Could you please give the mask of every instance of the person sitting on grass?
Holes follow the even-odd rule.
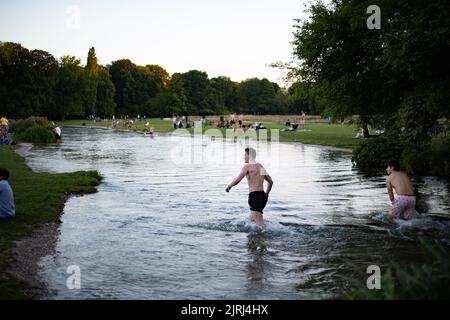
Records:
[[[383,131],[380,127],[377,127],[375,131],[375,135],[378,136],[384,133],[384,129]]]
[[[287,129],[283,130],[286,131],[296,131],[299,125],[300,124],[292,123],[291,122],[291,127]]]
[[[360,131],[356,133],[355,137],[356,139],[360,139],[364,138],[364,134],[362,128]]]
[[[0,219],[4,219],[13,218],[15,215],[15,208],[13,192],[8,182],[9,174],[8,170],[4,169],[5,168],[0,168]]]
[[[255,126],[255,130],[257,130],[266,129],[262,123],[257,123],[256,121]]]

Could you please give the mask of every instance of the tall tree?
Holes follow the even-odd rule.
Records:
[[[151,74],[157,79],[159,83],[161,88],[166,88],[169,82],[170,78],[170,76],[168,72],[162,67],[158,65],[151,64],[146,66],[150,74]]]
[[[288,90],[289,104],[289,113],[298,113],[302,110],[310,114],[314,114],[316,115],[321,114],[324,110],[324,106],[321,102],[320,95],[317,94],[313,85],[309,83],[300,81],[294,83],[290,86]]]
[[[101,67],[99,71],[98,78],[98,82],[96,96],[96,115],[103,117],[110,117],[115,114],[116,110],[116,104],[114,100],[115,92],[114,84],[111,81],[109,72],[107,68]]]
[[[50,53],[40,50],[29,50],[16,43],[5,42],[0,44],[0,108],[1,112],[13,117],[26,117],[35,114],[39,115],[46,112],[54,103],[53,96],[53,92],[56,81],[56,77],[58,70],[58,65],[56,60]]]
[[[113,62],[110,68],[111,79],[115,86],[116,90],[115,99],[119,113],[123,115],[135,115],[139,114],[143,115],[146,113],[149,101],[157,95],[161,89],[157,78],[145,67],[135,65],[129,60],[119,60]]]
[[[158,79],[156,78],[144,67],[137,66],[132,73],[132,80],[125,89],[124,100],[125,98],[125,103],[130,114],[135,115],[140,114],[145,116],[145,107],[151,99],[157,95],[161,88],[158,85]]]
[[[94,75],[98,75],[100,69],[96,55],[95,48],[93,47],[91,47],[88,52],[87,62],[86,65],[86,69],[88,73]]]
[[[118,113],[124,115],[128,114],[127,106],[125,100],[125,94],[126,88],[130,87],[130,84],[133,80],[133,70],[135,69],[135,65],[131,61],[126,59],[114,61],[110,66],[109,71],[111,75],[111,79],[115,87],[115,100],[117,108]]]
[[[93,47],[89,49],[85,70],[87,74],[86,80],[88,83],[86,89],[87,89],[85,99],[84,108],[85,112],[85,116],[94,115],[96,114],[97,88],[99,78],[98,76],[100,68],[96,55],[95,48]]]
[[[211,83],[211,87],[212,103],[217,114],[223,114],[227,112],[236,110],[236,104],[237,106],[235,85],[229,77],[219,76],[221,77],[212,78],[210,82]]]
[[[84,70],[80,65],[81,61],[75,57],[71,56],[63,56],[60,60],[60,64],[57,87],[55,96],[58,108],[54,112],[56,117],[63,119],[70,117],[79,117],[84,116],[85,111],[83,107],[85,101],[85,93],[89,90],[88,88],[90,84],[88,80],[87,75]]]
[[[186,98],[185,93],[182,77],[181,73],[174,73],[171,77],[168,85],[167,90],[173,97],[173,101],[170,105],[169,114],[167,115],[176,115],[187,114]]]
[[[184,91],[186,98],[186,105],[188,114],[210,114],[214,113],[211,106],[208,102],[208,98],[210,91],[210,82],[207,74],[208,73],[196,70],[192,70],[185,73],[181,74],[181,78],[183,82]]]
[[[238,90],[239,112],[244,113],[264,114],[273,113],[277,114],[287,112],[287,102],[278,85],[271,82],[267,79],[250,78],[242,82],[241,83]]]

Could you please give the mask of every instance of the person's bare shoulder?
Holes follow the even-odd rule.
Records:
[[[400,171],[402,172],[398,172],[400,173],[402,177],[410,179],[408,178],[410,178],[406,172]]]
[[[260,174],[263,175],[267,175],[267,172],[263,165],[260,163],[258,163],[259,165]]]

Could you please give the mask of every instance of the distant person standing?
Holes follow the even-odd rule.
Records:
[[[328,114],[328,124],[331,125],[333,121],[333,113],[330,111]]]
[[[56,141],[56,143],[60,144],[62,140],[61,138],[62,130],[62,126],[63,128],[62,124],[60,128],[60,126],[55,127],[54,130]]]
[[[240,127],[242,127],[243,126],[244,116],[245,115],[241,114],[240,113],[238,122]]]
[[[240,183],[243,178],[247,177],[249,192],[248,203],[250,207],[250,220],[253,221],[264,230],[267,229],[263,219],[263,210],[267,203],[269,194],[273,185],[273,181],[262,165],[255,161],[256,155],[255,149],[246,147],[244,155],[245,164],[240,173],[226,188],[226,192],[229,192],[232,187]],[[264,179],[269,183],[267,189],[264,193]]]
[[[389,213],[390,219],[410,219],[415,218],[418,214],[415,209],[416,199],[414,195],[414,189],[410,179],[404,172],[399,171],[399,163],[396,161],[390,161],[387,166],[386,171],[388,175],[386,182],[387,190],[392,206]],[[394,197],[393,189],[397,193],[397,197],[395,199]]]
[[[173,127],[173,129],[177,129],[177,119],[175,115],[172,117]]]
[[[303,131],[305,128],[305,113],[302,109],[301,114],[301,118],[300,122],[301,128]]]
[[[0,168],[0,219],[4,219],[13,218],[15,215],[15,208],[13,192],[8,182],[9,176],[9,171],[3,168]]]

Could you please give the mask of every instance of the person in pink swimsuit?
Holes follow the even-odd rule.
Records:
[[[389,214],[390,219],[411,219],[416,217],[419,215],[415,209],[416,199],[414,195],[414,189],[410,179],[404,172],[399,171],[399,165],[397,161],[390,161],[387,166],[386,171],[388,175],[386,183],[389,198],[392,204]],[[394,188],[397,195],[394,199]]]
[[[267,229],[263,219],[263,210],[267,203],[269,194],[273,185],[273,181],[262,165],[255,161],[256,153],[255,149],[246,147],[244,155],[245,164],[240,173],[226,188],[226,192],[229,192],[232,187],[240,183],[243,178],[247,177],[249,189],[249,197],[248,201],[250,208],[250,220],[254,222],[264,230]],[[264,179],[269,183],[267,189],[264,193]]]

